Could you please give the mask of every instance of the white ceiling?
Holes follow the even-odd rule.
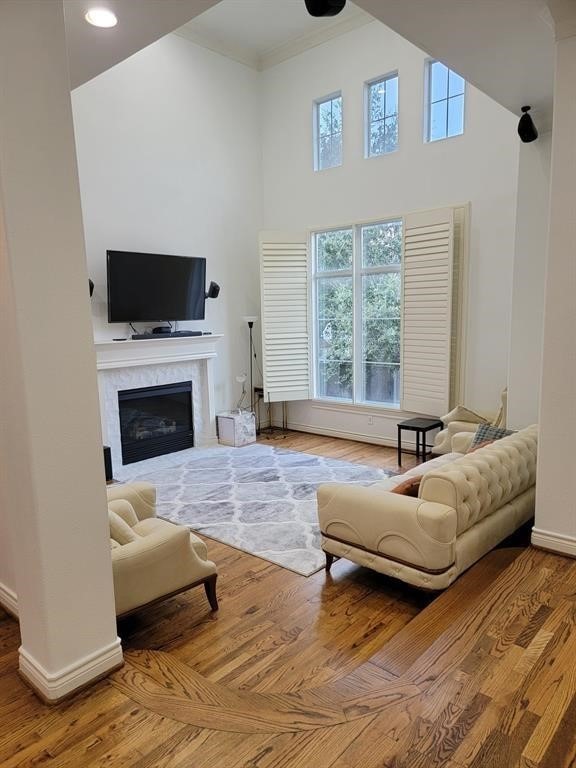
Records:
[[[550,123],[553,100],[554,27],[548,3],[562,26],[561,34],[576,33],[571,16],[575,0],[487,0],[357,0],[355,5],[349,1],[345,12],[333,18],[315,20],[307,15],[303,0],[213,0],[64,0],[72,86],[76,87],[177,28],[179,33],[258,68],[271,65],[370,20],[361,10],[378,19],[432,56],[442,60],[499,103],[519,115],[521,105],[530,104],[542,117],[540,125]],[[84,22],[84,12],[95,3],[114,10],[119,20],[118,26],[110,30],[97,29]],[[193,24],[186,23],[201,15]]]
[[[326,18],[313,18],[308,13],[303,0],[222,0],[218,4],[182,27],[177,33],[197,43],[242,62],[257,69],[263,69],[329,39],[373,20],[371,16],[349,1],[338,16]]]
[[[79,86],[167,34],[215,4],[219,0],[64,0],[65,22],[71,81],[71,88]],[[85,22],[84,15],[88,9],[95,6],[109,8],[118,16],[118,25],[110,29],[97,28]]]

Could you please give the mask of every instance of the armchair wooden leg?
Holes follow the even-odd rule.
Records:
[[[333,562],[335,558],[334,557],[331,553],[325,552],[326,562],[325,566],[325,570],[328,574],[329,573]]]
[[[212,611],[217,611],[219,607],[216,593],[216,589],[217,575],[215,574],[207,579],[204,583],[206,595],[211,607]]]

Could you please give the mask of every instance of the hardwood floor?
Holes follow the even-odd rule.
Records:
[[[400,768],[566,768],[576,765],[576,562],[532,549],[506,548],[491,553],[436,599],[345,561],[335,562],[330,577],[322,572],[306,578],[210,540],[209,553],[218,562],[220,611],[212,615],[202,590],[192,590],[119,623],[127,664],[120,670],[68,702],[52,708],[43,706],[17,676],[18,629],[16,622],[0,612],[0,765],[4,768],[45,765],[60,768]],[[282,440],[281,446],[394,468],[393,450],[294,433]]]
[[[380,446],[361,442],[299,432],[275,430],[270,433],[264,432],[259,435],[258,442],[271,443],[287,450],[293,450],[375,466],[397,472],[405,471],[417,464],[414,454],[402,453],[402,467],[397,466],[397,452],[395,448]]]

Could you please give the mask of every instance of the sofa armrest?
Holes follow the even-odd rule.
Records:
[[[458,453],[465,454],[469,449],[471,445],[474,438],[475,433],[467,432],[458,432],[457,434],[453,435],[451,444],[453,452]]]
[[[191,545],[189,530],[185,527],[166,522],[147,535],[141,536],[137,540],[113,549],[111,553],[117,614],[121,614],[161,597],[175,592],[195,582],[200,581],[216,573],[215,563],[200,558]]]
[[[376,554],[413,565],[418,568],[433,571],[444,570],[454,563],[454,548],[457,524],[456,511],[451,507],[370,487],[356,486],[349,484],[326,484],[318,488],[318,513],[321,531],[326,538],[344,542]]]
[[[150,518],[156,516],[156,489],[152,484],[142,481],[123,484],[120,483],[107,486],[108,501],[125,500],[131,504],[139,520]]]
[[[474,433],[477,431],[479,424],[471,422],[453,421],[448,424],[445,428],[437,434],[435,440],[433,448],[433,452],[439,454],[454,452],[461,452],[453,446],[453,438],[456,434],[463,433]]]

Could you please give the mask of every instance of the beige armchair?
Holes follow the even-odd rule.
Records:
[[[107,488],[115,600],[117,616],[124,616],[140,608],[203,583],[212,610],[218,610],[216,591],[217,572],[215,564],[207,559],[207,548],[203,541],[184,527],[156,517],[156,492],[153,486],[144,482],[117,484]]]
[[[440,455],[455,452],[465,453],[470,445],[474,434],[480,424],[487,423],[499,427],[506,427],[507,407],[507,388],[502,392],[499,410],[493,418],[487,418],[461,405],[457,406],[448,414],[441,418],[445,428],[436,435],[432,453],[436,455]]]

